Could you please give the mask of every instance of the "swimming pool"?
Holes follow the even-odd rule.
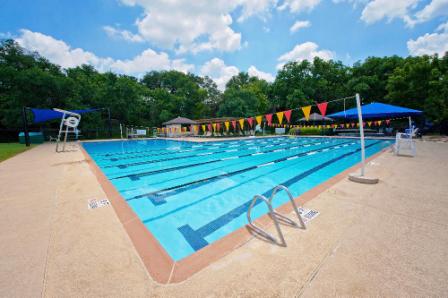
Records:
[[[358,139],[328,138],[273,137],[201,143],[169,140],[142,140],[83,143],[84,148],[142,222],[174,261],[179,261],[247,224],[246,213],[253,196],[257,194],[268,196],[274,187],[280,184],[287,186],[295,197],[309,190],[354,165],[360,161],[360,147]],[[366,158],[391,145],[390,140],[366,139]],[[257,218],[267,213],[267,208],[262,204],[257,204],[252,212],[252,218]],[[288,201],[286,194],[281,192],[273,203],[275,208]]]

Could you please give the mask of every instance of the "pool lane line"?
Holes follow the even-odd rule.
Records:
[[[181,179],[194,175],[198,175],[213,171],[219,170],[224,168],[236,165],[238,163],[243,164],[253,162],[252,158],[240,161],[236,161],[236,163],[224,164],[220,166],[207,169],[207,170],[200,171],[198,172],[188,173],[184,176],[180,176],[170,179],[166,179],[157,183],[150,185],[153,186],[162,183],[164,183]],[[141,188],[140,185],[139,187],[135,187],[126,189],[120,189],[120,193],[124,194],[130,192],[134,191]],[[223,159],[227,160],[234,160],[239,159],[237,155],[232,157],[227,157]],[[252,156],[263,155],[266,153],[255,153],[251,154]],[[299,148],[299,146],[296,146],[289,148],[289,150],[295,149]],[[326,144],[331,142],[328,140],[324,142],[322,142],[322,144]],[[309,144],[304,142],[300,144]],[[293,144],[297,142],[295,142],[290,143]],[[324,149],[327,150],[329,149]]]
[[[166,172],[169,172],[186,168],[199,166],[207,164],[214,163],[226,160],[231,157],[226,157],[217,159],[214,160],[210,160],[203,162],[196,163],[178,166],[156,170],[138,173],[119,176],[118,177],[108,178],[111,180],[115,180],[119,179],[128,178],[135,181],[143,177]],[[244,155],[235,156],[232,158],[241,158],[250,156],[255,153],[242,154]],[[272,152],[277,149],[272,149],[265,151],[260,151],[264,153],[263,154]],[[303,145],[292,146],[294,147],[306,147],[307,143]],[[285,147],[284,150],[290,149],[292,147]],[[310,146],[315,144],[309,143]],[[323,144],[321,142],[317,144]]]
[[[251,199],[233,209],[210,222],[200,227],[195,230],[188,224],[179,227],[178,229],[192,248],[196,251],[208,245],[210,243],[204,238],[226,225],[238,217],[247,212],[248,208],[252,201]],[[287,180],[279,184],[289,187],[292,185],[326,167],[334,163],[358,152],[362,149],[359,148],[355,150],[341,155],[316,166],[302,173]],[[266,197],[270,196],[275,187],[262,194]],[[365,148],[369,148],[381,142],[382,141],[378,141],[365,147]],[[257,200],[254,206],[260,204],[262,200]]]
[[[166,203],[165,198],[174,195],[214,182],[219,180],[252,170],[265,166],[267,164],[265,161],[264,163],[257,165],[252,166],[223,174],[221,174],[210,177],[197,180],[179,185],[170,187],[160,190],[132,197],[125,201],[129,201],[137,199],[147,198],[151,200],[155,205],[160,205]],[[277,163],[285,161],[289,158],[295,156],[299,157],[304,156],[313,151],[317,151],[318,152],[326,148],[334,148],[339,147],[344,144],[354,142],[352,141],[348,141],[346,142],[307,151],[285,157],[279,158],[268,163]]]
[[[258,147],[249,147],[254,145],[252,144],[248,145],[243,145],[238,147],[238,149],[228,149],[203,153],[199,153],[190,155],[186,155],[166,158],[149,160],[130,163],[124,164],[117,164],[104,166],[101,168],[114,168],[125,169],[129,167],[161,162],[173,160],[177,160],[185,158],[189,158],[205,156],[215,154],[225,153],[230,152],[234,152],[252,150],[258,149]],[[288,143],[277,142],[273,145],[288,145]],[[299,145],[299,142],[295,141],[294,142],[290,142],[290,144],[294,143]],[[219,149],[224,149],[223,147]]]
[[[188,150],[183,150],[185,149],[174,151],[166,152],[155,154],[148,154],[132,155],[120,158],[114,158],[108,159],[113,162],[118,161],[129,159],[132,159],[146,157],[153,157],[171,155],[189,152],[197,152],[210,150],[211,148],[214,149],[226,148],[237,147],[253,145],[256,145],[253,143],[243,142],[242,144],[227,146],[228,144],[216,146],[206,145],[200,147],[194,148],[188,148]],[[255,143],[257,144],[261,144],[265,143],[265,141],[261,142],[262,141]],[[167,151],[165,150],[167,149],[163,150],[161,151]],[[107,159],[103,159],[101,160],[105,160]]]
[[[238,149],[229,149],[229,147],[224,147],[216,146],[217,148],[215,149],[225,149],[227,150],[216,151],[212,151],[204,153],[199,153],[191,155],[187,155],[181,156],[171,157],[160,159],[149,160],[143,161],[124,164],[115,164],[103,166],[102,168],[111,168],[116,167],[122,169],[132,166],[140,165],[158,162],[163,161],[175,160],[177,159],[193,157],[212,154],[221,153],[227,152],[238,151]],[[253,148],[249,146],[254,146],[254,144],[245,144],[243,145],[239,145],[238,148],[244,148],[255,149],[259,147],[260,146]],[[209,147],[208,149],[192,151],[174,152],[170,152],[170,154],[175,154],[191,152],[198,152],[206,150],[210,150]],[[145,156],[134,157],[137,158],[151,156],[149,155],[143,155]],[[278,144],[282,142],[276,142],[273,144]],[[156,156],[160,156],[158,155],[153,155]]]
[[[254,155],[254,153],[250,153],[237,156],[224,157],[219,159],[204,161],[206,162],[199,162],[176,166],[168,168],[161,169],[143,172],[133,174],[129,174],[116,177],[110,177],[109,180],[115,180],[119,179],[128,178],[134,181],[138,180],[142,177],[150,176],[156,174],[174,171],[183,169],[193,167],[199,166],[207,164],[214,163],[231,159],[235,159],[242,158]],[[305,146],[309,143],[305,143],[305,145],[298,145],[293,148],[297,148],[303,146]],[[263,151],[263,154],[268,153],[274,150],[269,150],[267,151]],[[284,150],[289,149],[293,147],[285,147]],[[312,145],[323,144],[321,143],[317,143]],[[259,155],[259,152],[255,153]],[[248,150],[243,150],[246,151]]]
[[[266,177],[270,177],[276,173],[284,170],[288,168],[297,167],[301,167],[302,163],[310,161],[310,159],[305,156],[305,157],[298,159],[294,159],[290,158],[288,161],[292,161],[292,162],[281,164],[268,172],[264,171],[256,172],[256,174],[247,179],[242,180],[235,184],[227,188],[219,189],[215,192],[212,191],[208,192],[206,196],[186,204],[167,211],[163,213],[146,219],[142,222],[147,223],[161,219],[170,215],[191,207],[209,199],[213,197],[220,196],[224,194],[229,191],[233,190],[245,185],[247,183],[251,183],[261,178]],[[337,149],[333,149],[336,150],[331,153],[334,155]],[[355,142],[350,144],[356,144]]]
[[[202,148],[207,147],[211,147],[215,146],[215,147],[227,145],[231,144],[235,144],[238,142],[232,141],[220,141],[216,142],[207,142],[207,144],[196,145],[188,146],[183,147],[182,150],[187,149]],[[163,151],[161,152],[168,150],[165,148],[161,148],[163,149],[155,149],[145,150],[126,152],[122,152],[97,155],[93,154],[91,155],[98,157],[108,157],[116,155],[125,155],[142,153],[149,152],[156,152]],[[286,137],[271,137],[269,138],[262,138],[255,140],[258,142],[275,139],[286,139]],[[183,146],[181,145],[188,142],[178,141],[171,141],[174,142],[179,142],[182,144],[178,146]],[[255,142],[253,141],[247,141],[245,140],[241,142],[244,143]],[[219,145],[214,145],[210,143],[212,143],[216,144],[219,143]],[[109,158],[101,158],[104,159],[102,160],[107,159],[112,160]],[[111,159],[118,160],[120,159],[113,158]],[[188,150],[191,151],[193,150]]]

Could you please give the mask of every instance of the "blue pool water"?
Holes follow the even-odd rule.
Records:
[[[148,140],[97,142],[84,143],[83,146],[151,233],[155,236],[171,257],[177,261],[247,224],[246,213],[253,196],[260,193],[269,196],[272,189],[279,184],[287,186],[295,197],[311,189],[360,161],[360,149],[359,140],[351,139],[276,137],[201,143],[166,140]],[[378,140],[368,139],[366,143],[366,157],[371,156],[392,143],[388,140]],[[257,218],[267,213],[267,208],[262,204],[257,204],[253,210],[253,218]],[[276,207],[287,202],[287,196],[283,191],[272,204]]]

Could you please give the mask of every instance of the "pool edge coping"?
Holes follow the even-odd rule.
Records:
[[[80,148],[89,166],[112,205],[118,218],[123,226],[151,278],[155,281],[161,284],[170,284],[183,282],[211,264],[215,262],[249,241],[254,237],[247,225],[242,227],[179,261],[174,261],[150,231],[145,226],[135,213],[93,160],[81,144]],[[298,204],[303,205],[343,179],[350,173],[360,168],[362,163],[358,163],[293,199]],[[262,226],[269,226],[273,223],[267,213],[256,220],[255,223]],[[286,203],[276,208],[278,212],[289,213],[293,211],[291,204]],[[366,163],[376,158],[390,149],[392,145],[383,149],[366,159]]]

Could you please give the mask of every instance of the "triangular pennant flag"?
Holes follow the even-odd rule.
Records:
[[[377,120],[378,126],[381,126],[382,122],[380,119],[378,122]]]
[[[287,121],[289,123],[291,118],[292,110],[286,110],[288,111],[284,111],[284,114]]]
[[[276,114],[280,125],[281,123],[282,125],[283,117],[284,112],[277,112]]]
[[[367,123],[370,128],[372,124],[372,121],[368,121]]]
[[[232,120],[231,122],[234,130],[236,130],[236,120]]]
[[[309,119],[310,114],[311,110],[311,106],[304,106],[306,107],[302,107],[301,109],[304,115],[306,120],[308,121]]]
[[[213,123],[212,126],[214,131],[216,131],[216,123]]]
[[[266,114],[265,117],[269,126],[271,126],[272,122],[272,118],[273,114]]]
[[[351,123],[351,124],[352,129],[355,125],[355,123]]]
[[[253,124],[253,118],[252,117],[248,117],[247,120],[250,126],[251,128]]]
[[[224,121],[224,124],[226,128],[227,132],[229,129],[230,124],[229,121],[226,121],[225,123]]]
[[[317,105],[317,106],[322,116],[325,117],[326,113],[326,111],[328,103],[327,102],[323,102],[318,104]]]
[[[262,116],[256,116],[255,118],[258,125],[261,125],[262,120]]]
[[[344,124],[340,124],[340,128],[344,128]]]
[[[385,124],[389,125],[391,120],[390,119],[388,119],[384,121],[387,123]]]
[[[239,119],[240,128],[243,129],[244,129],[244,119]]]
[[[217,130],[220,131],[221,125],[222,124],[218,123],[216,125]]]
[[[346,125],[346,128],[349,128],[350,124],[348,123],[346,123],[345,127]]]
[[[208,126],[208,130],[211,131],[212,131],[212,126],[209,122]]]

